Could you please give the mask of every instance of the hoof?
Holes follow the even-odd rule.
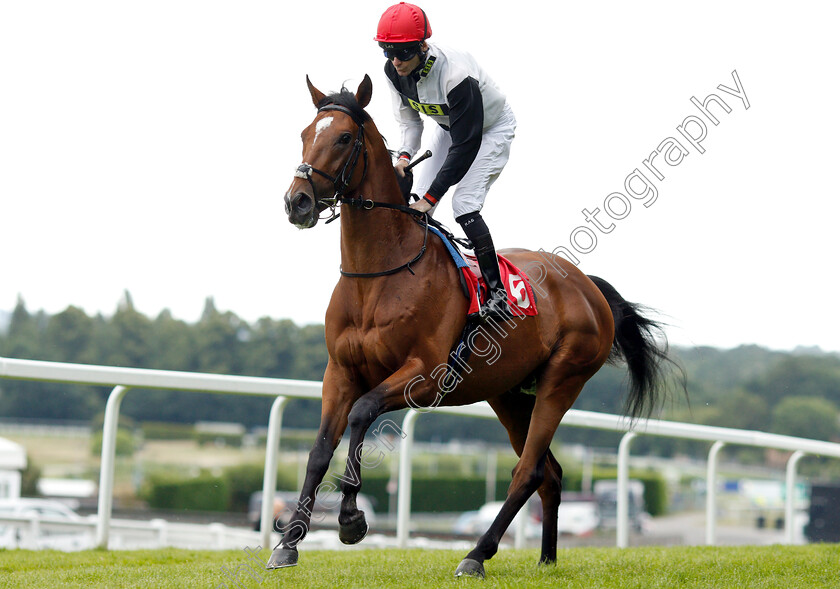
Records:
[[[267,570],[296,566],[298,563],[298,551],[293,548],[283,548],[279,547],[274,549],[266,565]]]
[[[483,564],[473,559],[466,558],[461,561],[455,572],[456,578],[465,577],[471,577],[481,579],[485,579],[485,573]]]
[[[359,543],[366,535],[369,528],[363,511],[359,511],[357,517],[345,525],[340,525],[339,530],[339,538],[342,543],[350,545]]]

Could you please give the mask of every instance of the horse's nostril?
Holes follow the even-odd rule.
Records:
[[[297,193],[292,201],[292,205],[294,209],[297,213],[305,214],[311,211],[314,203],[312,198],[308,195],[304,193]]]

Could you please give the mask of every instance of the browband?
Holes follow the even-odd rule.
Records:
[[[340,105],[334,104],[328,104],[318,108],[318,112],[336,110],[344,113],[350,116],[356,124],[361,124],[361,122],[357,116],[348,108]]]

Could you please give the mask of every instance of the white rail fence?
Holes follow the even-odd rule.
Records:
[[[95,522],[95,546],[109,549],[109,536],[116,523],[111,521],[117,425],[122,400],[131,388],[179,390],[229,394],[275,396],[269,413],[263,488],[263,497],[272,497],[276,489],[276,474],[283,409],[289,398],[321,398],[321,382],[84,365],[0,358],[0,378],[57,382],[114,387],[108,398],[104,419],[98,506]],[[640,420],[633,424],[626,417],[571,409],[563,420],[563,425],[625,432],[618,447],[618,486],[616,546],[627,547],[629,539],[629,457],[632,440],[640,435],[653,435],[712,442],[707,464],[706,543],[712,546],[716,541],[716,500],[717,456],[726,444],[762,447],[792,452],[786,470],[785,538],[787,543],[794,543],[794,504],[797,464],[804,455],[819,455],[840,458],[840,444],[760,432],[656,420]],[[397,544],[401,548],[408,545],[410,522],[411,488],[411,468],[414,425],[418,417],[426,413],[451,413],[466,416],[497,419],[489,406],[484,402],[464,407],[439,407],[427,412],[408,411],[402,423],[398,489]],[[260,538],[262,546],[270,546],[273,524],[272,501],[262,501]],[[219,535],[225,533],[224,525],[211,524]],[[522,534],[517,534],[517,545],[521,545]],[[139,525],[135,522],[127,525],[133,527]]]
[[[191,549],[240,549],[253,544],[257,536],[255,532],[218,523],[202,524],[190,524],[154,519],[148,521],[111,519],[110,523],[109,549],[154,549],[168,547]],[[74,550],[89,549],[95,547],[95,534],[98,523],[95,515],[75,520],[62,519],[33,513],[24,516],[0,515],[0,532],[12,527],[11,533],[5,538],[11,547],[34,550],[41,549]]]

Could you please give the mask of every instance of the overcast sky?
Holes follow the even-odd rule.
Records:
[[[434,41],[471,51],[506,93],[519,121],[510,163],[488,197],[484,213],[498,247],[569,248],[574,234],[581,269],[606,278],[628,299],[658,308],[670,323],[669,336],[676,344],[727,347],[753,343],[780,350],[802,345],[840,351],[836,280],[840,106],[838,11],[835,3],[631,2],[429,2],[422,3],[431,21]],[[299,133],[315,116],[305,85],[306,73],[324,92],[356,87],[366,72],[375,82],[370,114],[394,148],[400,143],[382,70],[384,59],[372,39],[380,14],[390,3],[351,2],[35,1],[0,3],[0,309],[11,310],[20,294],[31,311],[59,312],[71,304],[110,316],[126,289],[141,312],[153,317],[166,307],[181,320],[196,321],[207,297],[250,322],[265,316],[321,323],[339,269],[338,223],[301,232],[286,221],[281,200],[301,159]],[[656,198],[627,198],[626,178],[638,168],[657,190]],[[695,147],[677,130],[689,116],[704,122],[707,136]],[[605,216],[605,198],[620,191],[632,206],[622,219]],[[715,126],[690,100],[704,101],[715,93],[731,111],[710,103]],[[643,163],[657,149],[669,152],[676,166],[653,160],[661,179]],[[437,217],[454,228],[449,200],[445,198]],[[605,233],[583,216],[597,207]],[[717,88],[738,89],[733,70],[741,82],[742,98]],[[690,117],[684,131],[696,135],[702,130]],[[619,214],[622,200],[613,196],[608,203]]]

